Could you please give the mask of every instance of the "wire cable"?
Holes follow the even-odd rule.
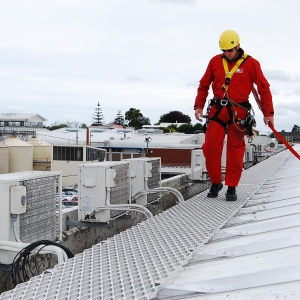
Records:
[[[49,246],[56,246],[64,250],[68,258],[74,257],[74,255],[69,249],[62,245],[48,240],[42,240],[33,243],[27,246],[20,251],[15,257],[11,265],[11,270],[6,280],[6,283],[10,275],[14,288],[17,284],[29,281],[30,277],[38,275],[40,272],[37,261],[37,257],[39,253],[44,247]],[[35,254],[35,259],[34,263],[36,270],[36,272],[33,271],[30,265],[30,257],[35,249],[40,246],[43,246]]]

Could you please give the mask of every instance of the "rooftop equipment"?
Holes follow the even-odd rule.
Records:
[[[10,251],[3,250],[3,245],[14,247],[14,243],[18,243],[19,249],[15,249],[18,253],[25,244],[36,242],[42,240],[56,241],[57,239],[61,240],[61,209],[57,209],[57,200],[60,204],[62,199],[57,199],[57,190],[61,190],[61,177],[60,172],[31,171],[0,174],[0,185],[1,203],[0,218],[1,222],[0,231],[0,264],[11,264],[16,254]]]
[[[161,187],[161,158],[159,157],[154,158],[144,157],[140,157],[123,160],[129,162],[130,172],[131,194],[131,201],[135,202],[140,205],[145,205],[160,201],[161,196],[161,192],[173,192],[178,199],[178,202],[183,202],[184,200],[183,196],[177,190],[170,187]]]
[[[129,162],[121,161],[105,161],[93,164],[83,164],[78,166],[79,170],[79,188],[78,211],[78,222],[107,222],[127,214],[128,211],[133,210],[141,212],[145,214],[147,218],[153,217],[150,211],[141,205],[131,203],[130,181]]]

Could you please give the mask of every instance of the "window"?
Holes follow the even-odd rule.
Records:
[[[53,146],[53,160],[57,160],[74,161],[83,161],[83,148],[81,147],[76,147],[58,146]]]
[[[98,161],[100,162],[105,160],[106,151],[104,151],[100,149],[98,149],[86,148],[86,161]]]

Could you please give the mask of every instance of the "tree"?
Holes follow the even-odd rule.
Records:
[[[118,109],[117,114],[113,122],[113,123],[118,125],[125,126],[125,120],[121,112],[121,110],[119,110]]]
[[[300,127],[298,125],[294,125],[292,131],[293,132],[300,132]]]
[[[62,128],[88,128],[86,124],[84,123],[80,123],[77,121],[66,121],[66,123],[63,123],[61,122],[56,121],[49,126],[44,126],[44,128],[46,128],[51,131],[54,130]]]
[[[170,111],[169,113],[161,115],[158,123],[191,123],[191,118],[187,115],[186,115],[179,111]]]
[[[128,126],[133,127],[137,130],[137,129],[141,129],[143,125],[150,125],[150,119],[146,117],[143,116],[139,109],[131,108],[125,114],[125,120],[129,121],[128,124]]]
[[[200,123],[198,123],[194,125],[194,132],[192,132],[196,134],[197,133],[203,133],[203,125]]]
[[[80,124],[78,121],[66,121],[66,123],[67,127],[72,128],[79,128]]]
[[[92,119],[93,120],[92,122],[92,126],[95,125],[95,126],[99,126],[104,125],[105,122],[104,119],[101,107],[100,106],[99,101],[98,104],[94,112]]]
[[[191,124],[184,124],[180,125],[177,129],[178,132],[182,132],[188,134],[193,134],[194,132],[194,126]]]
[[[276,138],[275,134],[272,132],[270,132],[268,136],[268,137],[272,138]]]
[[[49,126],[45,126],[43,127],[51,131],[54,130],[62,128],[68,127],[68,125],[64,123],[61,123],[57,121],[56,121]]]

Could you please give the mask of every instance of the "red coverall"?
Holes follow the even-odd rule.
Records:
[[[257,86],[258,92],[261,99],[261,107],[264,116],[273,116],[274,112],[271,93],[269,88],[269,84],[264,76],[258,61],[249,56],[241,65],[234,74],[230,82],[227,92],[230,99],[238,103],[249,101],[248,97],[252,90],[254,82]],[[222,182],[221,157],[225,135],[225,128],[220,124],[213,120],[209,120],[205,136],[205,141],[202,148],[206,161],[206,166],[211,182],[217,184]],[[243,165],[243,159],[245,151],[244,132],[237,129],[234,123],[230,123],[227,128],[227,149],[225,185],[235,187],[238,185],[241,176]],[[220,54],[213,57],[209,63],[205,73],[201,79],[199,84],[197,96],[196,96],[194,109],[200,108],[204,107],[211,83],[214,96],[223,99],[224,95],[224,91],[222,87],[225,82],[225,73],[222,59],[224,55]],[[241,108],[231,106],[235,119],[245,120],[248,111]],[[227,123],[230,117],[226,107],[224,106],[219,114],[218,118]],[[233,62],[227,61],[229,71],[233,68],[237,61],[244,53],[240,47],[239,55]],[[209,117],[213,116],[217,109],[215,105],[210,108]],[[242,129],[241,125],[237,125]]]

